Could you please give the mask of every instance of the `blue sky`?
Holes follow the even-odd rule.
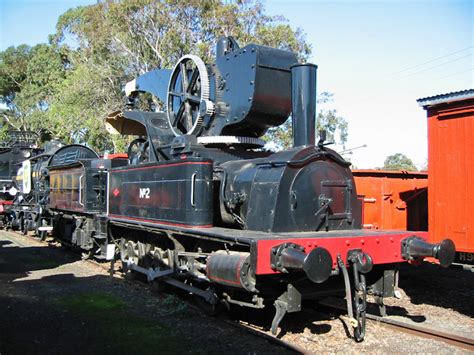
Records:
[[[349,148],[366,144],[367,148],[355,150],[350,158],[358,168],[381,167],[386,156],[399,152],[406,154],[420,167],[426,162],[427,154],[426,112],[415,103],[417,98],[474,87],[473,35],[474,13],[474,2],[465,0],[425,1],[302,1],[274,0],[265,2],[268,14],[284,15],[292,26],[301,28],[307,33],[307,41],[313,45],[312,62],[318,64],[318,91],[328,91],[334,93],[333,107],[349,121]],[[69,8],[96,2],[84,0],[15,0],[2,0],[0,4],[0,50],[23,43],[34,44],[47,41],[47,35],[53,33],[57,17]]]

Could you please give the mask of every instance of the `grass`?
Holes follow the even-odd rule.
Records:
[[[91,292],[62,298],[58,301],[59,305],[80,318],[84,318],[83,322],[90,324],[94,331],[93,338],[97,338],[99,342],[88,342],[89,351],[94,352],[107,350],[122,353],[139,353],[148,354],[160,352],[189,352],[190,348],[195,350],[191,352],[201,352],[202,350],[190,341],[176,334],[180,326],[173,323],[173,329],[155,319],[146,316],[147,308],[143,307],[143,316],[134,314],[126,303],[119,298],[107,293]]]

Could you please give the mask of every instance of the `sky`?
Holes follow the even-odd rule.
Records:
[[[405,0],[365,1],[267,0],[264,4],[268,15],[284,15],[292,27],[300,27],[306,34],[306,40],[314,48],[310,61],[318,65],[318,92],[328,91],[334,94],[334,101],[330,104],[349,123],[349,136],[346,148],[366,146],[353,151],[348,157],[357,168],[370,168],[381,167],[386,157],[391,154],[402,153],[410,157],[420,169],[427,163],[427,137],[426,112],[415,102],[418,98],[467,89],[474,88],[474,0],[429,0],[411,1]],[[86,0],[0,0],[0,51],[10,46],[25,43],[32,45],[47,42],[48,35],[54,33],[57,17],[69,8],[96,2]]]

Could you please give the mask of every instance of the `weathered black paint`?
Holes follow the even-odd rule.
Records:
[[[212,201],[213,197],[212,170],[212,161],[199,159],[189,159],[191,160],[145,164],[138,167],[132,166],[109,170],[109,215],[114,218],[118,217],[140,221],[149,222],[179,224],[194,226],[211,226],[213,213]]]

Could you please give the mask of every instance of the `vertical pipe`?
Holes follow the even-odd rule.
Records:
[[[293,146],[315,145],[316,109],[316,79],[317,65],[306,63],[308,64],[296,64],[291,67],[292,87],[292,110]]]

